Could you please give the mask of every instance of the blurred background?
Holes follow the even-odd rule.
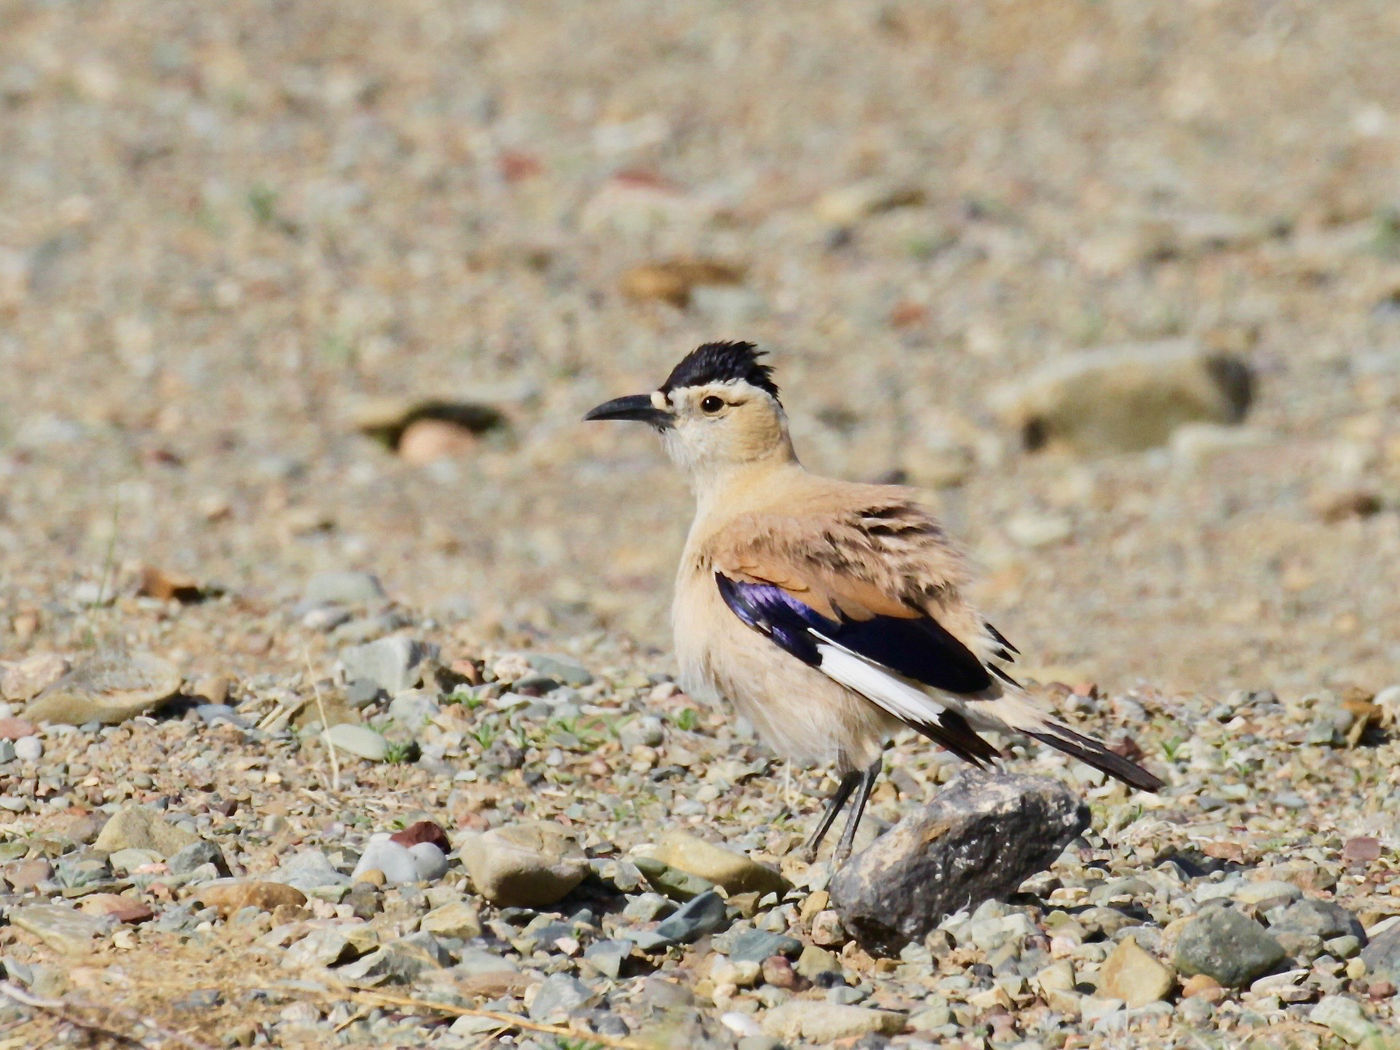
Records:
[[[143,565],[230,590],[191,645],[277,648],[268,617],[316,571],[370,569],[397,599],[481,640],[636,638],[650,667],[668,669],[668,592],[691,509],[684,484],[642,430],[579,422],[598,400],[654,388],[683,353],[706,339],[750,338],[772,351],[801,457],[812,468],[857,479],[902,478],[924,490],[982,567],[976,597],[1045,677],[1201,691],[1391,684],[1400,671],[1400,10],[1394,2],[815,2],[798,5],[595,3],[48,3],[0,1],[0,656],[22,654],[37,630],[61,647],[91,628],[85,613]]]

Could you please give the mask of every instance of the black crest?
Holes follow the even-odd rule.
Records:
[[[674,368],[661,388],[662,392],[668,393],[674,389],[722,382],[742,380],[778,398],[779,390],[771,377],[772,367],[758,361],[765,354],[749,342],[710,342],[702,345],[690,353]]]

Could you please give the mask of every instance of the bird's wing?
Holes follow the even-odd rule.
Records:
[[[995,693],[996,672],[944,623],[966,619],[981,626],[962,605],[957,592],[963,573],[961,562],[934,521],[912,504],[884,499],[831,514],[829,504],[820,517],[798,513],[743,515],[711,540],[710,558],[717,585],[726,605],[738,618],[788,652],[864,696],[906,724],[972,762],[982,764],[999,753],[968,724],[966,705],[958,699]]]
[[[855,496],[834,511],[829,498],[806,514],[800,503],[789,512],[741,514],[707,543],[708,562],[723,600],[734,615],[787,652],[870,700],[902,722],[974,764],[982,765],[1000,754],[973,727],[1018,730],[1092,765],[1141,790],[1154,791],[1163,785],[1157,777],[1039,710],[995,661],[1012,659],[1016,649],[960,597],[966,577],[964,562],[936,522],[898,489],[852,485],[845,491]]]

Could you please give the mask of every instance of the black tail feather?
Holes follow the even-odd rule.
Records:
[[[1104,745],[1057,722],[1047,721],[1044,730],[1026,731],[1028,735],[1089,765],[1136,789],[1155,793],[1165,785],[1163,781],[1135,763],[1107,749]]]

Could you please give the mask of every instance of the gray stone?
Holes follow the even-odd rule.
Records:
[[[6,764],[16,759],[17,753],[14,744],[7,739],[0,739],[0,764]]]
[[[348,681],[345,692],[345,699],[347,704],[354,708],[359,709],[376,702],[387,694],[376,683],[367,679],[356,678]]]
[[[734,937],[729,949],[729,956],[732,962],[750,961],[760,963],[775,955],[794,957],[801,952],[803,945],[801,941],[792,937],[763,930],[745,930]]]
[[[1224,986],[1241,988],[1274,969],[1286,956],[1285,948],[1260,925],[1232,907],[1225,906],[1210,908],[1191,920],[1180,933],[1174,959],[1178,970],[1188,975],[1205,974]]]
[[[817,1045],[828,1046],[839,1040],[853,1038],[872,1033],[894,1035],[906,1025],[904,1014],[851,1005],[809,1000],[793,1000],[768,1011],[761,1023],[764,1034],[787,1041],[806,1040]]]
[[[619,742],[623,751],[629,753],[639,746],[659,747],[664,741],[664,728],[660,719],[653,716],[640,716],[625,723],[618,731]]]
[[[576,887],[590,870],[587,858],[572,836],[560,825],[548,822],[533,822],[495,828],[483,833],[468,833],[461,836],[458,851],[478,893],[500,906],[541,907],[556,903]]]
[[[303,592],[302,602],[306,605],[338,604],[349,605],[373,603],[384,598],[385,593],[379,580],[374,574],[352,571],[330,571],[317,574],[308,581]]]
[[[100,654],[82,662],[45,690],[25,708],[24,717],[30,721],[83,725],[89,723],[116,724],[156,708],[178,692],[182,679],[178,669],[170,662],[148,653],[115,651]]]
[[[347,876],[336,870],[323,853],[313,848],[299,852],[282,862],[280,866],[266,876],[267,880],[289,885],[306,892],[327,887],[348,887],[352,880]]]
[[[1102,348],[1063,354],[1019,381],[992,391],[991,400],[998,413],[1019,430],[1026,448],[1034,449],[1052,444],[1091,454],[1141,450],[1166,443],[1177,426],[1195,422],[1236,424],[1243,420],[1253,397],[1253,375],[1247,363],[1239,357],[1212,351],[1184,339],[1145,344]]]
[[[53,904],[35,904],[12,908],[9,912],[9,921],[11,925],[35,935],[51,947],[64,953],[86,953],[91,951],[93,939],[107,933],[116,923],[111,917],[90,915],[63,905]]]
[[[153,851],[163,858],[171,857],[180,850],[199,840],[195,834],[168,823],[158,811],[130,803],[121,809],[107,821],[94,843],[97,849],[110,853],[133,848]]]
[[[1352,1045],[1378,1049],[1395,1045],[1385,1038],[1379,1026],[1365,1016],[1361,1006],[1356,1000],[1339,995],[1328,995],[1321,999],[1311,1010],[1308,1015],[1309,1020],[1315,1024],[1324,1025],[1339,1037]]]
[[[944,789],[932,804],[900,821],[897,825],[847,862],[831,881],[830,896],[845,928],[869,951],[893,954],[911,940],[921,940],[942,918],[958,910],[1013,893],[1026,878],[1048,867],[1074,838],[1090,825],[1088,807],[1060,782],[1048,778],[1019,775],[965,774]]]
[[[1377,935],[1360,953],[1360,958],[1366,965],[1368,974],[1388,980],[1400,986],[1400,924],[1396,924]]]
[[[392,884],[409,884],[420,880],[418,869],[414,856],[408,848],[390,839],[388,835],[382,833],[371,838],[352,873],[352,879],[357,879],[369,871],[378,869],[385,877],[385,882]]]
[[[435,645],[401,636],[391,636],[341,650],[340,661],[348,680],[363,679],[372,681],[392,696],[412,688],[421,683],[425,669],[437,660],[440,649]]]
[[[198,840],[182,848],[170,857],[167,863],[172,874],[186,874],[205,864],[211,864],[219,875],[227,877],[231,874],[227,862],[219,846],[206,840]]]
[[[428,933],[420,931],[392,942],[339,969],[336,973],[344,979],[354,981],[408,983],[426,971],[451,966],[451,956],[435,937]]]
[[[565,685],[577,688],[591,684],[595,679],[587,669],[569,658],[551,654],[532,652],[525,655],[526,661],[533,670]]]
[[[1364,930],[1357,918],[1344,907],[1334,902],[1310,899],[1297,900],[1278,913],[1269,913],[1275,917],[1269,932],[1276,934],[1287,932],[1315,935],[1324,941],[1338,936],[1353,935],[1364,941]]]
[[[397,694],[388,706],[388,714],[400,725],[412,731],[419,730],[439,714],[441,709],[436,694],[426,690],[414,689]]]
[[[141,867],[162,862],[164,858],[158,851],[133,847],[113,851],[109,857],[109,862],[113,870],[120,873],[130,873]]]
[[[313,930],[305,937],[291,944],[280,962],[285,968],[300,970],[307,967],[329,968],[357,958],[361,954],[343,927],[333,926]]]
[[[617,980],[621,975],[622,968],[632,952],[634,944],[631,940],[619,939],[609,939],[595,942],[584,951],[584,959],[602,975]]]
[[[331,745],[343,752],[375,762],[382,761],[388,753],[388,743],[382,735],[369,727],[350,723],[339,723],[324,730],[323,737]]]
[[[1246,882],[1237,888],[1232,895],[1234,900],[1241,904],[1256,905],[1279,899],[1289,902],[1299,899],[1302,895],[1301,889],[1291,883],[1272,880],[1257,882]]]
[[[663,921],[652,931],[640,931],[629,936],[645,950],[654,950],[676,944],[690,943],[707,934],[721,929],[727,923],[727,913],[724,900],[715,892],[709,891],[692,899]]]
[[[549,1024],[563,1024],[572,1013],[595,1000],[598,995],[586,983],[568,974],[557,973],[549,976],[539,985],[529,1008],[529,1016],[533,1020]]]
[[[195,708],[195,714],[207,725],[228,724],[244,729],[250,728],[247,722],[240,716],[232,706],[225,704],[202,704]]]

